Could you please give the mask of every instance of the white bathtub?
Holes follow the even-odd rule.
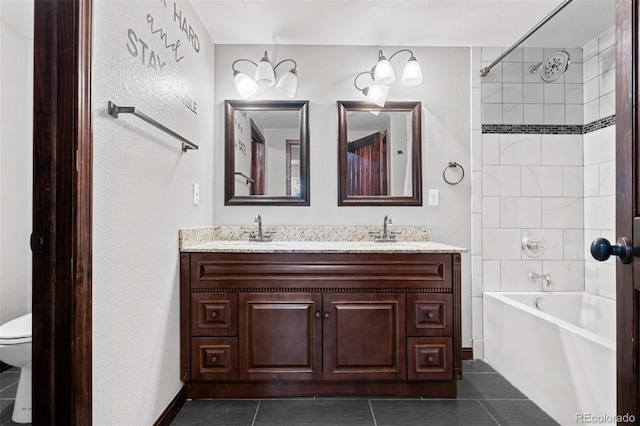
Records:
[[[504,293],[485,292],[483,299],[484,331],[484,355],[486,361],[541,408],[562,425],[584,424],[577,415],[609,416],[614,420],[616,409],[615,301],[587,293],[578,292],[566,293]]]

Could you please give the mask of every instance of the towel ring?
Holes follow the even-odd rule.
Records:
[[[464,169],[459,163],[455,162],[449,162],[448,166],[444,169],[443,174],[443,178],[445,182],[451,185],[456,185],[460,183],[463,179],[465,174]],[[446,176],[446,173],[449,168],[456,168],[456,166],[460,168],[462,172],[462,176],[457,181],[453,182],[448,180]]]

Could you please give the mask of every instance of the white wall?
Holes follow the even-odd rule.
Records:
[[[92,90],[94,130],[93,365],[93,423],[97,425],[116,424],[152,424],[175,396],[182,386],[179,374],[179,273],[178,228],[210,225],[213,221],[213,71],[214,47],[189,3],[180,1],[176,7],[187,21],[187,33],[182,32],[174,17],[174,1],[167,0],[150,2],[94,1],[93,85]],[[200,150],[183,153],[177,140],[131,115],[122,115],[117,119],[107,114],[107,103],[110,99],[119,105],[133,106],[200,146]],[[149,17],[153,17],[154,31],[163,28],[169,44],[181,40],[176,53],[159,38],[160,33],[152,34]],[[195,181],[200,184],[200,206],[192,204],[192,185]],[[192,27],[199,40],[199,53],[188,39],[188,26]]]
[[[32,188],[33,184],[32,169],[33,63],[33,2],[21,1],[0,1],[0,205],[0,324],[31,311],[31,252],[29,246],[29,239],[32,228]]]
[[[470,107],[469,48],[453,48],[410,47],[423,68],[425,82],[420,86],[406,89],[397,81],[391,89],[390,100],[417,100],[422,102],[423,190],[424,205],[420,207],[338,207],[337,147],[338,143],[336,100],[365,100],[364,96],[353,87],[353,79],[357,73],[371,68],[376,63],[379,47],[374,46],[216,45],[215,92],[215,148],[214,155],[215,173],[214,192],[215,224],[251,224],[257,212],[261,214],[265,225],[370,225],[381,226],[385,214],[389,214],[397,225],[419,225],[432,227],[434,241],[466,247],[470,247],[470,180],[468,176],[460,185],[450,186],[443,181],[442,173],[449,161],[455,161],[470,169]],[[296,99],[309,100],[311,191],[310,207],[250,206],[224,206],[224,99],[240,99],[234,87],[231,65],[238,57],[258,61],[266,49],[274,64],[285,58],[293,58],[298,64],[299,85]],[[471,341],[469,255],[463,255],[463,346],[469,346]],[[283,99],[274,88],[261,88],[252,99]],[[429,188],[440,189],[440,207],[426,206]],[[399,54],[394,63],[398,76],[404,61],[403,56]],[[398,49],[386,46],[383,51],[390,54]],[[252,68],[240,68],[246,72],[253,72]]]

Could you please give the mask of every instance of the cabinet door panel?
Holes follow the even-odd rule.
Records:
[[[405,294],[329,294],[323,296],[323,312],[324,322],[323,326],[324,364],[323,378],[331,380],[388,379],[406,379],[405,350]]]
[[[320,315],[321,299],[320,294],[269,294],[245,293],[240,295],[240,380],[281,380],[316,379],[321,376],[321,331],[322,323]]]
[[[453,332],[453,315],[452,294],[420,293],[411,293],[407,295],[407,334],[410,336],[452,336]]]
[[[447,337],[431,337],[429,338],[408,338],[408,376],[409,380],[449,380],[453,379],[453,352],[452,339]]]
[[[238,314],[238,298],[237,294],[225,293],[193,293],[191,296],[191,325],[192,335],[197,336],[237,336],[238,326],[237,318]]]

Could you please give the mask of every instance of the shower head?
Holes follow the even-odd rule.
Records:
[[[549,83],[557,80],[566,72],[570,63],[570,55],[566,50],[562,49],[554,52],[552,55],[543,62],[534,67],[535,66],[530,67],[530,70],[533,74],[539,67],[541,79],[545,82]]]

